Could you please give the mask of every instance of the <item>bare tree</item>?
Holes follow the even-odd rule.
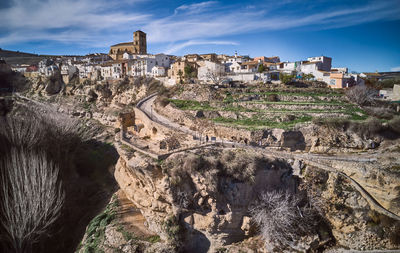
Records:
[[[374,98],[375,94],[376,96],[376,91],[364,85],[357,85],[347,90],[346,94],[350,101],[353,101],[359,105],[364,105],[373,104]]]
[[[260,200],[249,210],[252,215],[252,220],[258,225],[262,238],[266,241],[266,246],[269,250],[273,250],[276,246],[280,246],[284,247],[293,245],[301,236],[311,232],[316,224],[316,214],[311,208],[306,206],[300,207],[300,199],[295,195],[285,192],[272,191],[272,192],[261,193]]]
[[[64,194],[61,183],[58,178],[59,168],[52,162],[47,157],[44,152],[34,152],[23,149],[12,148],[9,154],[4,157],[0,161],[0,212],[0,224],[2,229],[6,234],[6,238],[11,248],[14,252],[31,252],[33,244],[38,241],[40,237],[49,232],[48,229],[58,218],[64,202]]]
[[[214,83],[212,84],[218,85],[224,81],[224,79],[223,77],[225,72],[224,72],[220,70],[212,70],[209,68],[207,68],[207,73],[206,71],[205,77],[206,79],[211,81]]]
[[[37,129],[40,129],[40,120],[34,115],[32,115],[29,121],[24,121],[17,119],[13,117],[8,117],[0,120],[0,135],[5,138],[8,143],[19,147],[31,148],[38,143],[44,138],[45,131],[37,131]],[[5,146],[8,145],[4,143],[1,144]]]

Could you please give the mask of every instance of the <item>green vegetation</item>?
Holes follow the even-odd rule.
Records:
[[[344,98],[344,93],[337,91],[323,90],[315,92],[296,90],[292,92],[278,91],[263,91],[253,92],[248,88],[245,93],[237,94],[233,94],[229,91],[225,91],[225,98],[222,103],[211,106],[209,102],[203,102],[188,100],[169,99],[168,101],[181,110],[189,110],[196,111],[198,110],[219,112],[223,111],[234,112],[237,117],[220,117],[212,119],[214,122],[229,125],[251,129],[270,128],[277,128],[288,129],[293,128],[296,124],[310,122],[313,120],[319,120],[319,118],[315,118],[315,114],[319,114],[320,117],[325,118],[322,114],[328,118],[343,119],[357,121],[362,121],[368,118],[366,112],[357,106],[350,103]],[[289,100],[283,101],[279,101],[279,96],[284,96],[285,100],[292,96],[301,97],[309,97],[304,101]],[[265,105],[260,107],[256,104]],[[255,99],[250,101],[243,100]],[[251,113],[250,115],[245,113]]]
[[[183,82],[182,78],[184,73],[183,74],[182,70],[179,70],[178,73],[177,73],[180,79],[180,84],[183,84]]]
[[[179,243],[180,242],[182,229],[179,223],[179,221],[177,217],[175,216],[169,216],[164,222],[163,227],[168,236],[168,239],[173,242],[175,243]]]
[[[136,238],[132,233],[125,230],[122,225],[119,225],[116,230],[121,233],[124,238],[124,240],[128,242],[129,241],[133,239],[137,239]]]
[[[186,78],[192,78],[196,77],[197,73],[196,75],[196,70],[190,65],[188,65],[184,67],[184,74]]]
[[[114,220],[116,214],[116,210],[118,206],[118,201],[115,195],[114,195],[111,202],[107,206],[105,210],[100,214],[95,217],[89,224],[86,232],[87,234],[87,241],[83,247],[83,252],[87,253],[96,252],[103,252],[98,248],[100,244],[104,239],[106,227]]]
[[[325,97],[344,96],[344,94],[339,92],[333,91],[327,92],[325,93],[321,92],[317,92],[297,91],[290,92],[284,91],[262,91],[260,92],[250,92],[244,93],[242,94],[249,95],[268,95],[272,94],[290,96],[304,96],[317,97],[321,96]]]
[[[258,71],[257,69],[258,73],[262,73],[266,70],[263,64],[262,64],[258,66]]]
[[[263,119],[251,118],[235,120],[235,119],[219,117],[219,118],[214,119],[214,122],[227,124],[231,125],[242,126],[253,128],[275,128],[288,129],[294,127],[296,124],[301,123],[309,122],[313,119],[312,118],[311,116],[303,116],[291,121],[281,122],[272,121],[271,119]]]
[[[280,81],[285,84],[287,84],[291,82],[296,76],[293,74],[288,74],[280,73],[279,76]]]
[[[145,238],[145,240],[151,243],[156,243],[161,241],[161,240],[160,236],[156,235],[155,236],[151,236],[147,238]]]
[[[310,80],[315,78],[313,74],[309,73],[311,74],[307,74],[303,75],[302,79],[306,80]]]
[[[169,101],[173,103],[176,107],[182,110],[207,110],[207,108],[211,108],[207,102],[201,102],[189,100],[183,100],[169,99]]]

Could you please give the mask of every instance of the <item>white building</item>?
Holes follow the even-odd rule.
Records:
[[[156,66],[155,65],[152,69],[152,76],[155,77],[159,77],[166,76],[166,72],[164,67]]]
[[[300,62],[284,62],[277,64],[277,70],[278,70],[285,73],[289,73],[289,74],[293,72],[300,71],[300,66],[301,66]]]
[[[319,66],[319,70],[328,71],[332,70],[331,69],[332,58],[324,56],[319,56],[317,57],[311,57],[307,58],[308,61],[312,63],[317,62],[321,62],[321,64]]]
[[[123,77],[123,67],[121,62],[113,62],[112,65],[111,72],[112,72],[111,74],[113,79],[119,79]]]
[[[67,75],[70,79],[78,70],[75,66],[71,65],[63,64],[61,67],[61,75]]]
[[[112,77],[112,69],[113,67],[111,63],[106,63],[108,64],[104,64],[100,66],[101,77],[105,80],[110,80]]]
[[[204,81],[208,82],[209,81],[214,81],[214,79],[218,79],[223,75],[225,74],[225,66],[222,64],[217,63],[209,61],[201,61],[203,62],[199,62],[200,67],[198,69],[198,79]]]
[[[223,63],[225,66],[225,71],[228,72],[240,72],[241,68],[242,70],[241,64],[245,62],[249,61],[250,58],[247,56],[238,56],[236,52],[235,55],[226,57],[226,59],[222,61],[222,65]]]
[[[124,53],[123,56],[124,59],[128,59],[128,75],[137,76],[152,76],[153,74],[153,68],[156,67],[169,68],[171,63],[171,61],[170,57],[164,54],[150,55],[131,55],[127,53]],[[161,69],[158,71],[162,71]]]
[[[232,63],[225,63],[226,68],[225,68],[227,72],[232,72],[237,73],[241,72],[242,67],[241,63],[235,61]]]

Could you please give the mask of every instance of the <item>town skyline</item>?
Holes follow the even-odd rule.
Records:
[[[339,1],[332,3],[325,1],[305,4],[295,0],[283,1],[278,4],[269,2],[261,3],[247,1],[244,5],[234,1],[229,3],[222,1],[197,1],[187,2],[166,1],[165,6],[159,6],[152,1],[126,1],[122,4],[107,4],[102,0],[93,5],[86,1],[63,0],[46,3],[46,1],[6,1],[0,5],[0,48],[40,54],[71,55],[83,55],[91,53],[108,53],[108,47],[121,41],[131,41],[133,30],[141,29],[148,34],[148,53],[163,53],[175,55],[215,53],[232,55],[237,51],[239,55],[262,56],[280,56],[282,61],[297,61],[311,56],[324,55],[334,58],[332,64],[336,67],[348,66],[350,71],[363,72],[388,71],[400,71],[400,37],[396,31],[399,26],[400,8],[397,1],[360,1],[350,4]],[[23,15],[32,20],[29,24],[16,20],[15,15]]]

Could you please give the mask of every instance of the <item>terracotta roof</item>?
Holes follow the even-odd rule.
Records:
[[[247,62],[243,62],[242,65],[256,65],[259,63],[256,61],[249,61]]]
[[[319,62],[321,61],[316,61],[314,62],[310,62],[302,63],[302,65],[306,65],[317,64],[315,63]]]
[[[111,47],[122,46],[133,46],[133,42],[124,42],[122,43],[116,44],[111,46]]]
[[[382,76],[378,73],[362,73],[368,76]]]

